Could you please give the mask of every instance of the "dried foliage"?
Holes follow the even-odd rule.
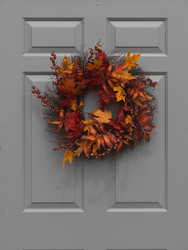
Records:
[[[52,149],[55,151],[61,148],[66,148],[62,166],[64,166],[67,158],[71,164],[74,157],[84,156],[88,158],[105,158],[108,154],[112,155],[132,149],[142,143],[144,140],[149,142],[152,129],[155,127],[154,120],[154,116],[157,109],[157,104],[155,96],[152,93],[157,83],[152,81],[149,77],[146,76],[142,68],[138,66],[137,61],[141,54],[133,54],[131,58],[130,51],[127,55],[114,53],[107,54],[99,48],[102,45],[98,43],[95,48],[85,52],[80,51],[78,54],[72,55],[70,60],[65,56],[60,66],[56,64],[56,55],[52,53],[50,59],[52,62],[52,69],[54,69],[54,80],[52,80],[50,88],[47,84],[43,96],[39,90],[32,86],[32,90],[42,102],[44,107],[43,114],[47,124],[47,129],[54,137],[58,147]],[[84,98],[88,90],[93,88],[97,92],[93,95],[101,95],[98,101],[101,107],[90,113],[91,120],[85,120],[82,110],[84,103]],[[111,101],[118,104],[116,112],[116,116],[113,120],[111,111],[106,109]]]

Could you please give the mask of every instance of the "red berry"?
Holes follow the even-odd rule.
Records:
[[[56,150],[59,150],[59,148],[56,148]]]
[[[33,89],[32,91],[33,95],[35,92]]]
[[[57,150],[55,149],[57,148],[53,148],[53,151]]]
[[[35,86],[32,86],[33,89],[35,89]]]

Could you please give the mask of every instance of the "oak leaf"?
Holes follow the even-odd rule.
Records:
[[[121,101],[122,99],[125,103],[125,96],[126,94],[123,88],[119,85],[115,87],[114,86],[114,91],[117,92],[116,95],[117,102]]]
[[[88,63],[88,68],[91,72],[91,70],[99,69],[99,68],[102,64],[102,60],[100,59],[97,61],[94,60],[94,62],[89,64]]]
[[[63,71],[70,69],[73,69],[73,65],[75,64],[71,64],[70,66],[70,62],[69,59],[65,56],[64,55],[64,59],[61,63],[62,67],[58,66],[58,69],[60,73],[59,75],[64,76],[62,75],[66,75],[67,74]]]
[[[73,159],[74,153],[68,149],[67,148],[64,154],[63,164],[62,162],[64,168],[65,163],[67,160],[68,158],[70,163],[70,165]]]
[[[84,151],[85,154],[88,158],[89,156],[89,154],[90,148],[93,143],[94,142],[89,140],[85,140],[81,142],[78,149],[75,151],[75,155],[80,156],[80,154]]]
[[[96,116],[98,117],[95,117],[96,120],[102,123],[109,123],[111,121],[112,117],[112,112],[107,110],[105,110],[103,111],[98,108],[96,108],[98,109],[90,113],[91,114],[95,115]]]
[[[129,54],[128,52],[126,59],[125,60],[126,63],[129,63],[128,68],[130,71],[131,67],[134,67],[139,64],[135,62],[140,58],[140,55],[142,54],[135,54],[135,52],[131,58],[131,54],[129,50]]]
[[[125,68],[127,68],[129,64],[130,63],[127,63],[123,64],[119,66],[118,65],[117,63],[115,70],[112,72],[111,76],[116,78],[122,80],[122,85],[123,87],[128,80],[136,79],[135,77],[130,74],[132,73],[129,73],[129,70],[125,70]]]

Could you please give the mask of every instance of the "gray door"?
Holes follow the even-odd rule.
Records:
[[[0,0],[1,49],[0,100],[1,115],[0,124],[0,166],[0,250],[7,250],[108,250],[155,250],[188,250],[188,245],[188,136],[188,121],[187,102],[188,84],[187,77],[188,35],[187,31],[188,17],[188,0],[96,0]],[[62,168],[63,151],[53,152],[53,144],[47,141],[51,139],[45,129],[45,123],[40,117],[40,101],[30,93],[32,83],[42,90],[52,74],[49,57],[52,49],[56,52],[59,64],[65,55],[76,52],[84,45],[88,48],[94,46],[100,39],[104,50],[138,53],[142,53],[139,63],[158,84],[156,91],[159,107],[159,113],[157,119],[156,135],[151,137],[150,143],[144,143],[140,148],[114,160],[87,162],[74,161]],[[92,111],[95,107],[95,99],[88,94],[85,101],[86,111]]]

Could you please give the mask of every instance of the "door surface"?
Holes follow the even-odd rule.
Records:
[[[188,88],[187,77],[188,35],[187,31],[188,17],[188,0],[182,0],[52,0],[0,0],[1,49],[0,100],[1,105],[0,136],[0,250],[131,250],[188,250],[188,125],[187,98]],[[156,90],[159,112],[157,118],[156,135],[152,136],[149,143],[145,143],[139,148],[113,160],[85,162],[75,160],[71,165],[62,166],[63,151],[53,152],[51,138],[45,130],[46,124],[40,117],[40,101],[31,94],[31,84],[43,90],[52,75],[50,56],[52,49],[57,55],[57,62],[61,62],[65,54],[70,55],[86,45],[86,49],[94,46],[100,39],[105,51],[142,53],[138,62],[152,79],[158,82]],[[89,92],[85,99],[85,113],[94,110],[97,101]]]

